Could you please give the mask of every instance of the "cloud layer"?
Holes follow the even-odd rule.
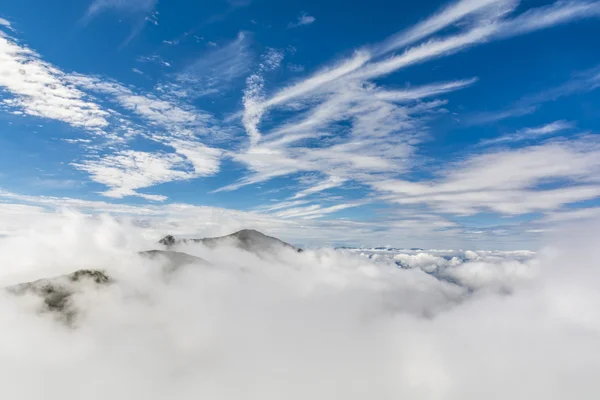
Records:
[[[117,282],[104,288],[83,287],[71,300],[79,313],[75,324],[68,328],[48,314],[38,314],[39,298],[2,295],[0,319],[0,391],[6,398],[35,399],[77,399],[84,393],[90,399],[125,399],[141,395],[148,399],[212,397],[217,399],[252,398],[328,399],[341,396],[348,399],[409,397],[413,398],[478,399],[491,393],[496,397],[562,399],[573,394],[582,400],[595,399],[596,375],[600,365],[595,353],[600,352],[597,285],[599,281],[593,240],[563,243],[536,256],[530,253],[420,252],[407,253],[387,251],[390,256],[377,259],[331,250],[254,254],[233,248],[208,249],[195,245],[177,248],[207,259],[213,266],[191,265],[173,276],[160,273],[162,261],[145,261],[133,252],[155,246],[134,229],[111,220],[92,221],[74,215],[69,223],[39,225],[24,235],[0,240],[0,281],[7,284],[69,272],[74,268],[104,268]],[[431,264],[445,267],[446,280],[432,275]]]

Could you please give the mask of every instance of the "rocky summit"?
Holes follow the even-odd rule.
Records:
[[[8,287],[5,289],[10,293],[17,295],[34,295],[39,297],[43,300],[40,312],[54,312],[67,323],[71,323],[76,315],[76,310],[70,302],[71,297],[84,285],[91,285],[99,287],[107,285],[114,281],[102,270],[77,270],[71,274],[37,280]]]
[[[163,259],[167,261],[166,272],[172,272],[185,265],[195,264],[208,266],[210,263],[202,258],[190,255],[182,252],[159,250],[151,250],[137,253],[142,257],[154,260],[157,259]]]

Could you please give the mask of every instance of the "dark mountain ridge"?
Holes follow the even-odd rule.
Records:
[[[40,279],[35,281],[15,285],[3,288],[9,293],[20,296],[29,294],[39,297],[42,301],[41,312],[52,312],[68,324],[72,323],[77,315],[77,311],[71,301],[71,297],[88,285],[100,288],[112,284],[115,280],[102,270],[81,269],[70,274]],[[201,243],[208,247],[212,248],[223,245],[233,245],[250,252],[259,253],[273,251],[283,248],[291,249],[298,252],[303,250],[278,239],[264,234],[255,230],[245,229],[226,236],[197,239],[177,239],[169,234],[158,242],[168,248],[181,243]],[[166,274],[174,273],[183,266],[191,265],[212,266],[209,262],[201,258],[182,252],[167,250],[150,250],[138,252],[141,257],[152,260],[165,260],[163,267]]]

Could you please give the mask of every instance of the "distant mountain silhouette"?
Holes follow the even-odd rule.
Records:
[[[171,235],[167,235],[158,242],[168,247],[183,243],[199,243],[212,248],[222,245],[232,245],[251,252],[262,252],[272,250],[279,248],[287,248],[292,249],[298,252],[302,252],[303,250],[278,239],[264,234],[258,231],[249,229],[244,229],[226,236],[218,237],[213,237],[197,239],[177,239]]]
[[[180,252],[160,250],[151,250],[137,253],[144,257],[150,259],[157,259],[162,257],[168,261],[168,266],[167,264],[168,272],[172,272],[184,265],[196,264],[208,266],[211,265],[209,262],[199,257],[193,256],[186,253]]]

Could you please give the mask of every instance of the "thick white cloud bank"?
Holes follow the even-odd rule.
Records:
[[[200,245],[182,245],[176,249],[204,258],[213,265],[190,265],[169,276],[161,273],[161,260],[146,261],[135,252],[158,247],[135,228],[108,219],[91,221],[75,214],[69,221],[49,222],[18,235],[0,239],[0,286],[68,273],[84,268],[103,268],[116,282],[99,288],[85,286],[71,299],[79,314],[72,327],[56,320],[52,313],[39,313],[40,299],[3,293],[0,302],[0,399],[50,399],[128,400],[133,399],[403,399],[597,399],[600,391],[597,378],[600,371],[600,274],[596,244],[598,230],[590,230],[572,243],[559,243],[537,254],[523,252],[507,253],[455,251],[314,250],[257,255],[233,248],[208,249]]]

